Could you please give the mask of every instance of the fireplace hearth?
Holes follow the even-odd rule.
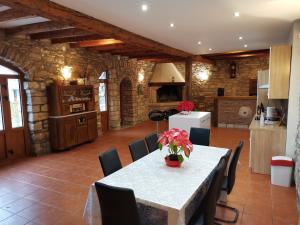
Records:
[[[163,85],[163,86],[157,89],[156,94],[156,99],[158,103],[169,102],[171,102],[182,101],[182,86],[172,85]]]

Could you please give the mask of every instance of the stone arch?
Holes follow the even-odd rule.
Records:
[[[0,55],[0,65],[4,66],[18,73],[19,80],[23,94],[22,95],[22,107],[23,117],[24,135],[26,140],[25,141],[25,147],[27,154],[34,154],[34,149],[31,148],[32,144],[31,141],[28,141],[29,134],[33,131],[29,125],[28,127],[28,121],[30,113],[27,112],[27,101],[31,101],[31,97],[26,90],[25,80],[28,79],[28,73],[23,67],[19,65],[15,62]]]
[[[136,111],[134,101],[134,88],[132,80],[128,77],[124,77],[121,81],[119,86],[120,88],[120,123],[121,127],[131,126],[135,124],[136,116]]]

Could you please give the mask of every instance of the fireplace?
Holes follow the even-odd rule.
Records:
[[[156,94],[156,99],[158,103],[167,102],[171,102],[182,101],[182,86],[170,85],[163,85],[163,86],[157,89]]]

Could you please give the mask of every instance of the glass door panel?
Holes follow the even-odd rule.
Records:
[[[100,83],[99,88],[99,102],[100,112],[107,111],[107,100],[106,87],[106,83]]]
[[[20,87],[19,80],[17,79],[9,79],[7,80],[8,86],[9,102],[10,106],[11,118],[11,124],[12,128],[24,127],[23,126],[22,105],[21,100],[20,91]]]

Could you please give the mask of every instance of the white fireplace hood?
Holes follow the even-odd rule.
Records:
[[[151,86],[158,85],[183,85],[185,84],[185,80],[182,74],[181,74],[173,63],[157,63],[154,68],[153,73],[150,79],[149,85]]]

